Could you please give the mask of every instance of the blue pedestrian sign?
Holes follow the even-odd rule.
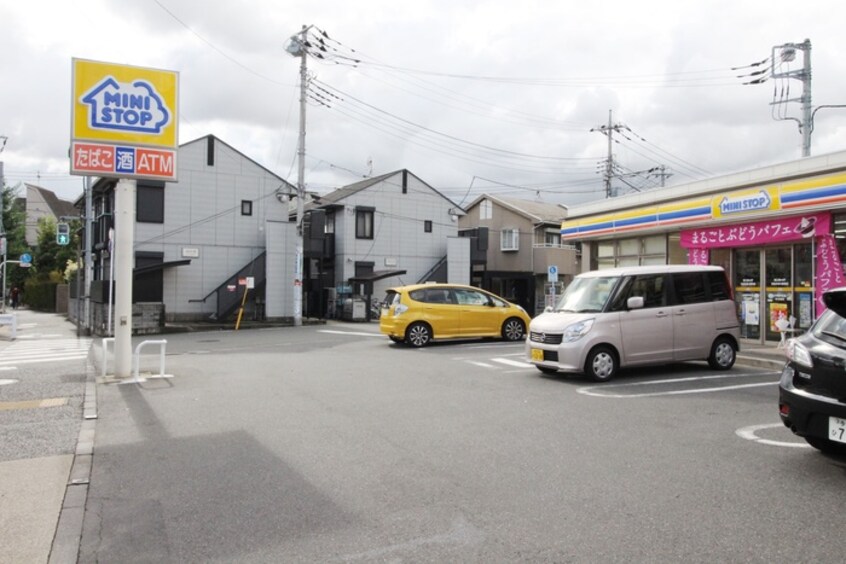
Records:
[[[30,254],[29,253],[25,253],[20,256],[19,263],[20,261],[21,265],[30,263],[32,262],[32,258]]]
[[[558,269],[556,265],[550,265],[548,268],[548,281],[552,283],[558,283]]]

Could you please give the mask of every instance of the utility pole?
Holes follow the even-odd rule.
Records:
[[[621,181],[628,186],[637,191],[641,190],[623,179],[627,176],[641,176],[645,174],[649,175],[660,169],[661,173],[655,175],[661,177],[661,185],[663,188],[665,179],[672,174],[666,173],[663,165],[646,171],[632,172],[624,174],[616,174],[612,146],[614,132],[621,134],[626,139],[631,140],[625,132],[629,132],[635,136],[629,127],[623,124],[614,124],[612,118],[612,111],[609,110],[608,124],[589,130],[592,132],[599,132],[607,136],[607,159],[605,160],[603,173],[606,193],[606,198],[613,197],[611,180],[615,178]]]
[[[306,60],[307,56],[307,33],[311,26],[303,25],[300,34],[292,36],[286,49],[292,56],[300,57],[300,111],[298,151],[297,208],[296,222],[297,236],[294,279],[293,286],[294,326],[302,326],[302,295],[303,273],[303,224],[305,189],[304,175],[305,171],[306,106],[308,81]]]
[[[772,102],[773,106],[790,102],[799,102],[801,106],[802,119],[792,118],[782,118],[797,120],[802,137],[802,157],[810,156],[811,142],[811,135],[813,128],[811,77],[811,41],[807,39],[801,43],[789,43],[773,47],[771,61],[771,76],[775,79],[799,79],[802,83],[802,93],[800,97],[791,99],[783,97]],[[777,66],[792,62],[796,57],[796,50],[801,50],[803,54],[803,64],[801,69],[783,71],[777,70]]]
[[[792,79],[800,80],[802,84],[802,94],[797,98],[791,98],[789,85],[782,84],[781,89],[776,85],[773,92],[773,100],[770,104],[773,108],[773,119],[780,121],[788,120],[797,122],[802,138],[802,157],[808,157],[811,153],[811,136],[814,129],[814,118],[817,111],[824,108],[846,108],[845,104],[829,104],[812,108],[812,88],[811,41],[807,39],[801,43],[787,43],[773,47],[771,57],[742,67],[736,67],[732,70],[753,68],[763,65],[769,61],[771,67],[767,70],[757,70],[737,77],[750,80],[743,82],[744,85],[756,85],[764,83],[770,78],[787,80]],[[791,102],[799,102],[801,106],[801,119],[788,115],[775,107],[785,105]],[[796,60],[797,51],[803,51],[802,68],[794,70],[782,70],[782,67]]]
[[[5,189],[4,164],[0,160],[0,242],[2,258],[2,264],[0,264],[2,268],[2,286],[0,289],[0,312],[5,313],[6,293],[7,261],[7,253],[8,241],[6,237],[6,233],[3,221],[3,206],[2,193]],[[2,153],[9,138],[0,134],[0,153]]]
[[[607,136],[607,159],[605,165],[604,179],[606,195],[606,199],[612,197],[611,188],[611,179],[613,176],[613,163],[612,140],[612,135],[614,131],[619,131],[620,125],[618,124],[612,124],[612,110],[609,110],[608,124],[589,130],[593,132],[597,131]]]
[[[665,187],[666,179],[673,175],[667,171],[666,165],[661,165],[646,171],[651,176],[655,176],[660,178],[660,187]]]

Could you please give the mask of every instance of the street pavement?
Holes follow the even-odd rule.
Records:
[[[115,385],[114,378],[100,378],[102,346],[99,340],[77,336],[77,329],[62,316],[20,309],[16,311],[18,325],[16,338],[12,341],[9,327],[0,326],[0,427],[3,439],[0,456],[0,563],[62,563],[86,562],[96,558],[95,553],[81,546],[88,491],[92,473],[97,415],[97,387]],[[112,474],[143,482],[146,465],[166,463],[156,459],[155,443],[173,441],[165,430],[140,419],[135,421],[122,421],[120,425],[136,425],[139,438],[152,445],[136,451],[135,455],[110,458]],[[764,347],[744,342],[738,364],[781,370],[784,352],[773,345]],[[187,441],[181,467],[215,468],[217,451]],[[191,490],[194,475],[184,471],[167,474],[174,492]],[[202,354],[192,359],[192,371],[196,377],[212,367],[204,365]],[[157,510],[153,507],[128,507],[139,519],[138,528],[144,528],[143,513]],[[102,518],[89,504],[86,527]],[[151,546],[143,561],[155,561],[158,548]],[[240,437],[231,437],[233,451],[242,448]],[[132,402],[131,383],[121,395]],[[119,548],[112,546],[112,555],[121,555]],[[180,409],[179,404],[173,403],[171,409]]]

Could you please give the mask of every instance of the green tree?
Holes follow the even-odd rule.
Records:
[[[26,214],[23,202],[18,196],[18,187],[4,186],[2,190],[2,215],[0,215],[0,232],[4,232],[7,241],[6,254],[7,259],[11,261],[17,261],[22,254],[31,252],[25,238],[25,230]],[[31,275],[29,269],[21,268],[17,263],[11,263],[5,266],[6,284],[7,291],[13,287],[23,288],[25,280]]]
[[[52,274],[57,273],[63,278],[68,261],[76,261],[78,238],[77,232],[80,223],[77,219],[71,222],[71,241],[69,245],[60,245],[56,242],[57,224],[56,220],[51,217],[45,217],[38,220],[37,237],[37,248],[33,258],[34,273],[39,280],[48,280]]]

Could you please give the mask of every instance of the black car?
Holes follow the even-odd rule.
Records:
[[[782,373],[779,389],[779,411],[783,423],[796,434],[802,437],[812,446],[826,453],[846,454],[846,287],[827,291],[823,295],[823,300],[828,308],[805,334],[787,342],[787,362]]]

